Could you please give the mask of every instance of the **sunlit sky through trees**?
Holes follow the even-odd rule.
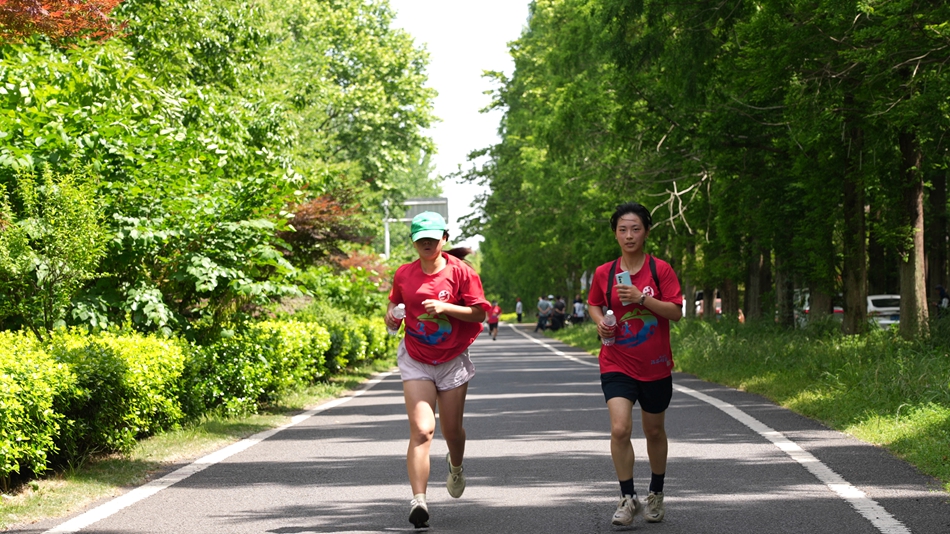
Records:
[[[517,39],[526,23],[528,12],[528,0],[485,0],[481,2],[471,2],[436,0],[390,0],[390,4],[397,15],[393,25],[411,33],[419,45],[424,44],[430,54],[429,85],[440,93],[435,101],[435,114],[442,120],[427,133],[433,138],[438,150],[434,160],[439,175],[447,175],[469,166],[466,159],[468,152],[496,143],[501,112],[479,113],[490,101],[490,97],[483,92],[493,89],[490,81],[481,77],[484,70],[501,71],[511,76],[513,63],[508,51],[507,42]],[[471,201],[484,189],[471,184],[463,184],[453,180],[447,180],[442,184],[444,195],[449,199],[450,233],[454,245],[476,246],[481,237],[460,241],[456,239],[461,234],[456,220],[472,212]]]

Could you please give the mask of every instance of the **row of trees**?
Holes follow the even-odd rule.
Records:
[[[527,28],[511,46],[516,68],[510,78],[498,73],[495,106],[504,110],[499,143],[473,155],[488,157],[465,177],[489,185],[491,193],[478,200],[479,211],[467,221],[467,232],[483,234],[483,277],[499,294],[535,296],[557,287],[567,294],[580,293],[583,275],[618,254],[606,219],[618,203],[635,198],[653,211],[652,249],[674,263],[688,295],[701,288],[710,305],[715,289],[721,294],[723,313],[737,313],[740,307],[749,319],[777,317],[791,326],[795,289],[810,289],[812,315],[831,312],[833,295],[843,293],[847,334],[865,329],[867,293],[901,292],[901,333],[907,337],[927,332],[929,292],[938,284],[948,285],[947,149],[950,42],[950,5],[912,0],[847,2],[747,0],[676,2],[653,0],[535,0]]]
[[[376,238],[384,198],[396,205],[406,197],[437,188],[429,177],[431,142],[423,133],[432,121],[433,90],[424,86],[427,55],[405,32],[390,27],[393,15],[386,0],[264,0],[248,3],[219,0],[111,0],[55,1],[11,0],[0,3],[0,194],[0,303],[0,328],[30,327],[39,334],[62,323],[102,328],[129,321],[139,330],[181,332],[218,325],[247,307],[301,292],[297,273],[311,265],[339,260]]]

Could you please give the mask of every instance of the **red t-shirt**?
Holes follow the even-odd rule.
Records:
[[[618,320],[614,345],[601,347],[599,358],[601,373],[619,372],[641,381],[654,381],[670,376],[673,366],[673,359],[670,344],[670,329],[669,320],[658,316],[644,306],[634,303],[624,306],[617,295],[615,281],[608,309],[613,310]],[[636,273],[631,273],[631,283],[653,298],[659,293],[659,299],[682,306],[681,288],[675,273],[667,262],[654,258],[660,289],[658,293],[649,264],[650,255],[646,255],[642,268]],[[588,305],[599,307],[605,305],[605,294],[612,261],[597,267],[589,291]],[[621,272],[618,261],[616,273]]]
[[[405,329],[406,333],[405,341],[407,353],[415,360],[432,365],[437,365],[451,360],[460,355],[482,331],[482,323],[461,321],[446,314],[431,316],[426,311],[422,301],[434,299],[462,306],[479,306],[487,312],[491,304],[485,299],[480,278],[471,266],[456,257],[442,253],[448,264],[438,273],[428,275],[423,272],[420,260],[400,266],[396,271],[389,300],[394,303],[404,303],[406,307]]]
[[[488,322],[491,323],[498,323],[500,316],[502,313],[502,309],[498,306],[494,306],[489,310],[488,315],[489,313]]]

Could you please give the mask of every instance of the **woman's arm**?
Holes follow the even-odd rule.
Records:
[[[461,306],[440,301],[436,299],[428,299],[422,302],[428,314],[445,314],[465,322],[475,322],[477,323],[484,322],[487,315],[486,311],[482,308],[478,306]]]

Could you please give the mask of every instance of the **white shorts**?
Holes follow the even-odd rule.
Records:
[[[437,391],[444,391],[457,388],[469,382],[475,376],[475,367],[470,357],[468,348],[450,361],[437,365],[432,365],[420,362],[412,358],[408,353],[405,347],[405,339],[400,341],[397,351],[397,364],[403,381],[418,380],[428,380],[435,384]]]

